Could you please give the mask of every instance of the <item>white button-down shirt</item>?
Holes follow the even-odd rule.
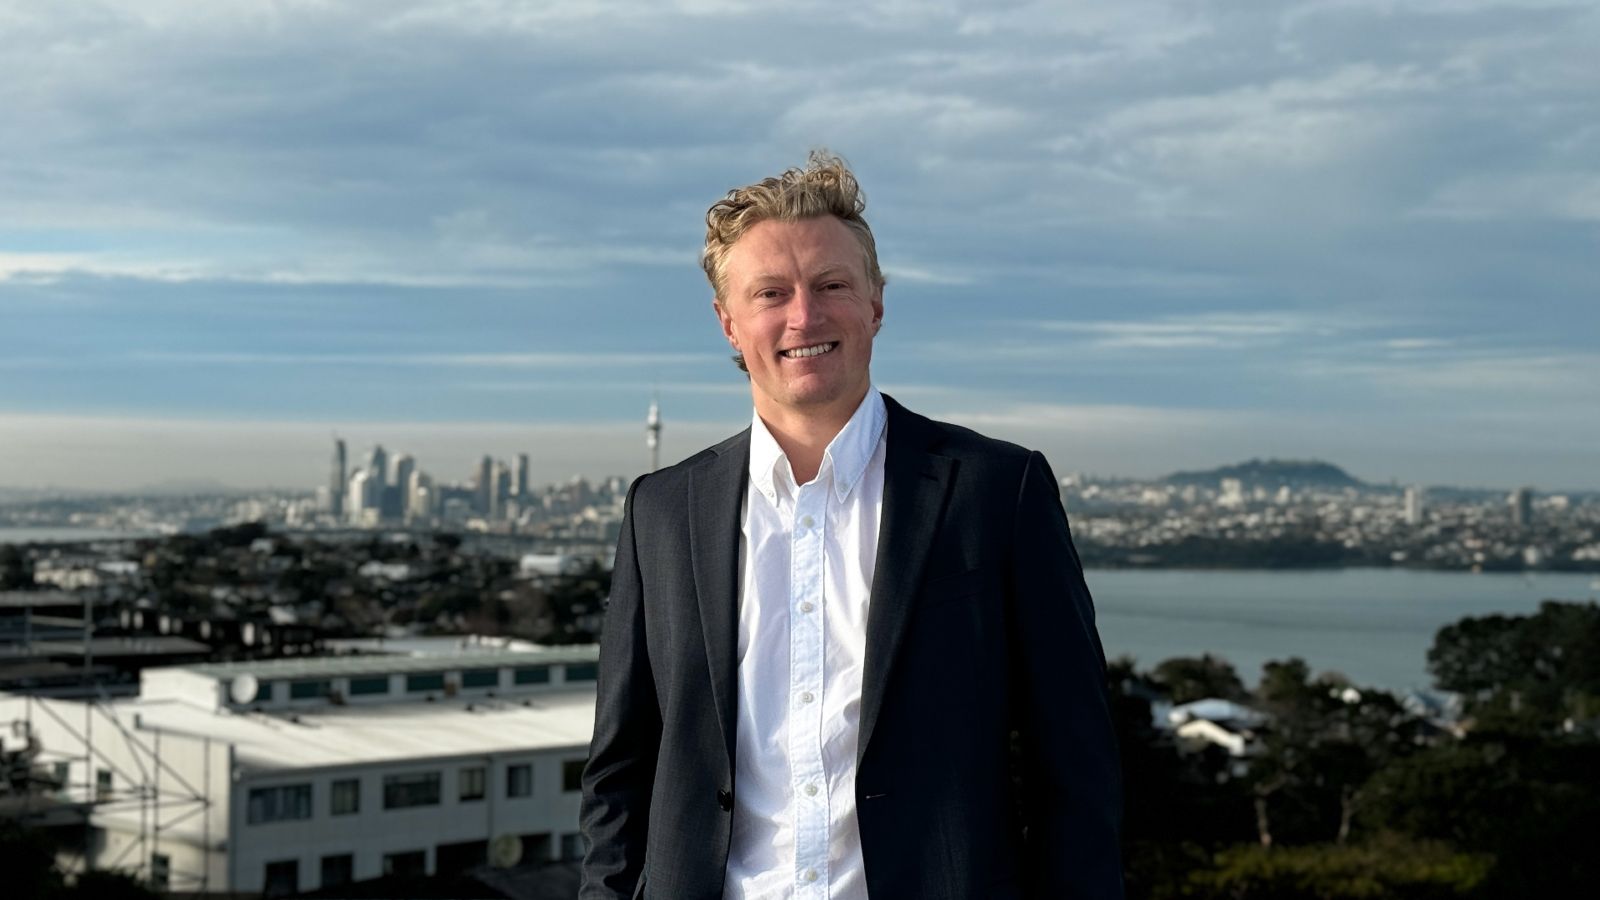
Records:
[[[816,478],[797,486],[787,458],[758,415],[754,417],[750,445],[750,469],[741,527],[741,583],[738,620],[738,706],[731,849],[724,883],[727,900],[866,900],[867,893],[855,804],[855,772],[869,594],[875,566],[883,496],[886,412],[880,392],[870,386],[864,401],[827,448]]]

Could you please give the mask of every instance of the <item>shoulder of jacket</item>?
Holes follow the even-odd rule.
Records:
[[[1025,464],[1033,451],[1017,444],[988,436],[970,428],[934,419],[908,409],[886,394],[885,399],[889,413],[889,436],[892,443],[898,438],[897,430],[902,432],[903,439],[924,447],[928,452],[957,459],[987,462],[1004,466]]]
[[[686,490],[692,472],[715,461],[727,453],[739,451],[742,442],[748,442],[749,428],[699,452],[681,461],[653,472],[639,476],[630,488],[630,496],[637,500],[641,497],[675,497],[671,502],[680,502],[681,492]]]

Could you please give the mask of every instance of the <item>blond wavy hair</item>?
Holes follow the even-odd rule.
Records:
[[[886,282],[878,261],[874,237],[863,215],[867,202],[845,160],[824,149],[811,150],[804,168],[791,168],[780,175],[732,190],[709,209],[706,216],[707,230],[701,262],[719,305],[725,301],[727,255],[735,243],[755,225],[768,220],[791,222],[831,215],[839,219],[860,242],[866,272],[874,287],[881,288]],[[740,354],[733,360],[742,371],[748,371]]]

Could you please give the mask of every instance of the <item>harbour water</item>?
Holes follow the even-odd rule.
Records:
[[[1096,602],[1097,620],[1108,658],[1131,654],[1145,670],[1168,658],[1212,653],[1232,662],[1248,686],[1257,683],[1263,662],[1299,655],[1317,672],[1338,671],[1358,683],[1396,690],[1431,687],[1425,656],[1438,629],[1463,617],[1534,612],[1543,599],[1590,600],[1600,595],[1593,576],[1584,574],[1491,574],[1393,569],[1258,571],[1168,570],[1090,570],[1086,576]]]
[[[65,527],[0,527],[0,545],[9,544],[71,542],[110,539],[128,539],[151,536],[150,532],[124,531],[108,529]]]
[[[1590,600],[1600,597],[1600,581],[1590,574],[1493,574],[1395,569],[1278,570],[1092,570],[1086,576],[1096,603],[1097,621],[1108,658],[1129,655],[1145,670],[1170,657],[1211,653],[1231,661],[1247,684],[1255,684],[1265,661],[1300,656],[1316,671],[1338,671],[1357,683],[1395,690],[1431,687],[1425,656],[1438,629],[1465,616],[1532,613],[1543,599]],[[0,544],[140,537],[139,533],[77,528],[0,528]]]

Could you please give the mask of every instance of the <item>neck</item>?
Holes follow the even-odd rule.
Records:
[[[848,422],[866,395],[864,387],[851,401],[811,410],[795,410],[761,403],[761,398],[757,397],[756,412],[785,455],[797,484],[807,484],[817,476],[826,448]]]

